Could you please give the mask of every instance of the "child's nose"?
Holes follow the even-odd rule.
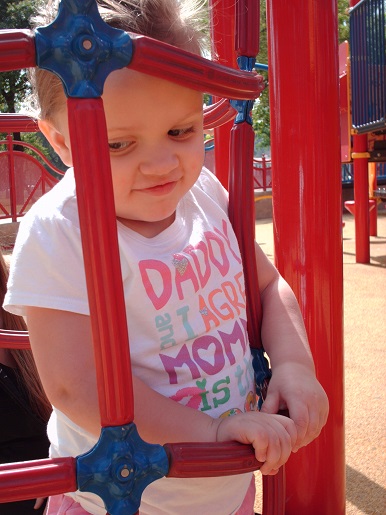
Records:
[[[165,175],[169,173],[177,167],[179,163],[178,156],[177,158],[176,154],[166,147],[167,148],[161,146],[151,149],[149,149],[144,155],[141,161],[140,166],[140,170],[142,174],[149,175]]]

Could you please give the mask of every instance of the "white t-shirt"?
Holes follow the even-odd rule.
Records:
[[[117,222],[120,255],[133,373],[162,395],[217,418],[255,409],[254,381],[246,325],[244,280],[238,244],[227,215],[227,195],[218,180],[204,168],[198,181],[180,201],[173,224],[155,238],[146,238]],[[4,304],[7,310],[20,315],[25,315],[25,305],[89,314],[73,170],[70,169],[58,185],[36,202],[21,222],[14,251],[7,293]],[[243,501],[251,479],[251,473],[227,477],[188,479],[161,478],[148,486],[143,494],[140,510],[141,515],[195,515],[199,514],[224,515],[234,513]],[[80,455],[94,446],[97,440],[54,408],[48,427],[52,457]],[[106,513],[101,500],[93,494],[77,492],[71,495],[91,514],[101,515]],[[102,210],[95,216],[104,216]]]

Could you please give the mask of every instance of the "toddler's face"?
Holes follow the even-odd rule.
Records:
[[[204,160],[203,125],[203,103],[202,94],[193,90],[128,69],[114,71],[106,81],[103,97],[108,133],[115,204],[117,217],[122,223],[147,237],[155,236],[173,222],[177,205],[182,196],[191,188],[199,176]],[[64,109],[55,119],[55,130],[63,136],[63,144],[58,146],[57,139],[53,146],[68,166],[72,165],[67,119],[67,114]],[[49,140],[53,140],[47,132],[43,123],[41,128]]]

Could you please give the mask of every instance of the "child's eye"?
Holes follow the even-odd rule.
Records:
[[[125,150],[129,147],[132,142],[128,141],[119,141],[115,142],[110,142],[108,143],[110,151],[113,152],[121,152]]]
[[[174,138],[183,138],[195,132],[194,127],[192,126],[187,128],[181,129],[173,129],[168,131],[168,135]]]

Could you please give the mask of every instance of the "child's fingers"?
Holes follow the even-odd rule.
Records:
[[[42,506],[45,500],[45,498],[36,498],[34,506],[34,509],[37,510]]]
[[[278,393],[271,391],[268,387],[268,393],[266,399],[265,399],[261,409],[261,412],[274,414],[278,413],[279,409],[280,402],[280,398]]]
[[[263,464],[260,471],[264,474],[273,474],[275,470],[279,469],[288,459],[292,451],[293,446],[296,442],[297,432],[294,422],[290,418],[279,415],[256,412],[249,412],[232,417],[228,417],[218,422],[216,437],[217,441],[222,441],[235,440],[247,444],[252,444],[254,448],[256,459]]]
[[[256,456],[258,460],[264,462],[260,470],[262,474],[274,474],[288,459],[291,453],[293,445],[296,440],[296,429],[292,420],[282,417],[271,416],[273,417],[267,434],[266,447],[262,449],[256,449]],[[263,444],[260,438],[260,441],[256,443],[257,447]]]
[[[294,448],[295,453],[299,448],[307,445],[319,436],[321,431],[324,426],[326,422],[326,414],[322,413],[317,410],[310,409],[308,415],[308,424],[306,432],[304,438],[300,442],[296,444]]]
[[[299,402],[293,402],[290,407],[290,416],[295,423],[297,432],[297,439],[293,451],[295,452],[302,447],[307,445],[320,435],[321,430],[325,424],[327,419],[328,409],[324,410],[318,409],[317,404],[303,404]]]
[[[289,413],[291,418],[295,424],[297,433],[296,437],[296,441],[294,445],[294,451],[298,450],[304,443],[309,428],[310,418],[309,410],[307,405],[295,399],[290,403],[289,408]]]
[[[258,462],[265,463],[267,460],[267,454],[269,446],[269,440],[268,435],[259,435],[261,436],[257,436],[256,440],[253,444],[255,451],[255,456]]]

